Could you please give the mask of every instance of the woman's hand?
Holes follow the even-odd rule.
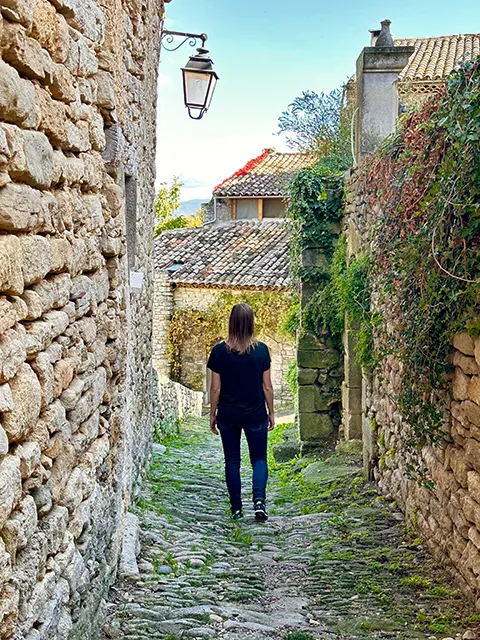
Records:
[[[219,435],[218,429],[217,428],[217,424],[216,415],[214,414],[212,415],[210,415],[210,429],[214,435]]]
[[[275,425],[275,418],[274,413],[269,413],[268,418],[268,431],[272,431],[274,429]]]

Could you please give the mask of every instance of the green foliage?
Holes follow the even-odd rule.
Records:
[[[288,310],[280,326],[280,333],[294,339],[296,338],[296,333],[300,326],[301,307],[299,298],[296,294],[292,294],[291,301]]]
[[[154,205],[155,215],[158,221],[155,230],[155,237],[158,237],[162,231],[180,228],[200,226],[203,221],[200,212],[194,215],[184,216],[174,216],[175,212],[180,208],[180,192],[183,185],[174,175],[170,185],[166,182],[162,183],[156,198]]]
[[[286,336],[282,328],[291,309],[293,294],[289,291],[272,292],[258,291],[235,293],[227,291],[220,294],[218,298],[207,308],[202,310],[191,308],[180,309],[173,314],[170,322],[168,334],[168,355],[172,379],[179,380],[181,372],[181,349],[187,343],[200,345],[205,351],[205,356],[215,344],[226,338],[228,327],[228,321],[231,309],[236,303],[245,302],[251,306],[255,314],[255,327],[256,335],[260,336],[268,342],[269,337],[276,340]]]
[[[287,372],[286,379],[291,391],[293,398],[296,398],[298,389],[298,369],[297,364],[294,360],[290,365]]]
[[[422,445],[435,442],[444,437],[444,415],[443,393],[448,387],[449,358],[453,335],[466,327],[475,334],[480,308],[480,120],[480,60],[466,64],[450,78],[445,94],[426,103],[422,110],[409,115],[383,149],[366,163],[363,171],[364,191],[368,205],[381,205],[374,230],[371,278],[376,300],[384,318],[374,321],[375,358],[382,361],[391,354],[404,365],[402,389],[394,399],[410,428],[403,431],[404,445],[411,454],[408,469],[411,475],[425,476],[417,454]]]

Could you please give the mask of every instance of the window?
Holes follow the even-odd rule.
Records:
[[[236,219],[258,219],[258,199],[251,199],[243,198],[237,200],[236,209]]]
[[[263,218],[281,218],[285,217],[285,204],[283,200],[278,198],[269,198],[263,200]]]

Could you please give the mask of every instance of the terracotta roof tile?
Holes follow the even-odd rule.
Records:
[[[154,254],[155,269],[167,270],[173,265],[182,265],[170,273],[171,283],[195,286],[216,287],[263,288],[286,288],[289,284],[289,259],[290,237],[283,220],[247,220],[227,222],[216,225],[205,225],[201,227],[172,230],[163,232],[155,241]]]
[[[304,167],[311,166],[316,162],[316,155],[306,153],[281,153],[271,149],[266,149],[261,155],[253,159],[214,189],[213,193],[214,197],[263,197],[270,196],[281,197],[285,195],[285,187],[293,174]]]
[[[399,81],[428,82],[439,82],[443,80],[463,61],[478,57],[480,50],[480,34],[471,34],[449,35],[444,36],[424,38],[404,38],[395,40],[395,46],[414,46],[415,50],[405,68],[399,76]]]

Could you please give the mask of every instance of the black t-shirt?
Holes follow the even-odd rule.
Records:
[[[270,368],[271,360],[268,348],[264,343],[259,342],[248,352],[242,354],[228,350],[225,342],[221,342],[213,348],[206,366],[221,376],[221,389],[219,399],[217,417],[220,423],[243,426],[248,425],[260,424],[267,420],[266,403],[263,388],[263,373]]]

